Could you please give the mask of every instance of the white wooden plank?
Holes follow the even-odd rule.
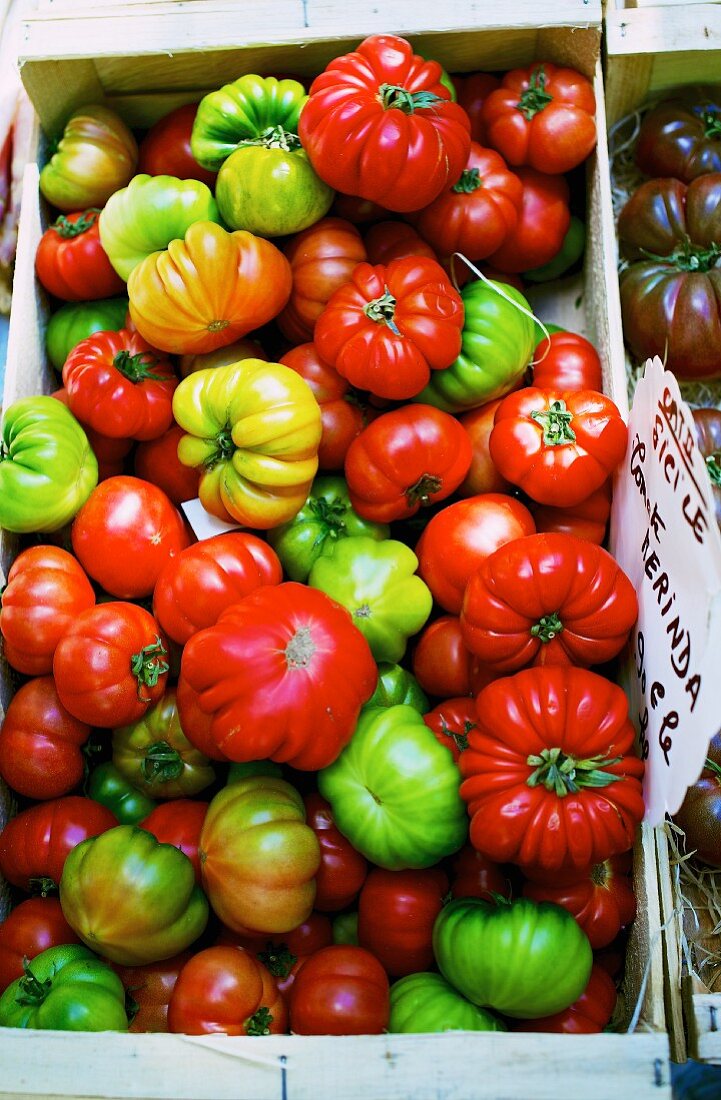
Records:
[[[691,5],[676,5],[653,10],[638,8],[607,12],[605,25],[606,35],[606,48],[609,56],[622,56],[626,54],[671,54],[678,51],[706,53],[721,48],[721,5],[714,3],[695,3]],[[689,82],[697,79],[697,75],[692,72],[687,74]]]

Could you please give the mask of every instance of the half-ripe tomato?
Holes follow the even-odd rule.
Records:
[[[65,212],[76,211],[95,206],[102,207],[113,193],[126,185],[134,174],[138,155],[137,145],[132,133],[116,112],[102,105],[89,104],[77,108],[68,118],[55,152],[40,172],[40,191],[52,205]]]
[[[69,795],[41,803],[21,811],[6,823],[0,835],[0,873],[6,881],[28,892],[47,893],[59,884],[66,858],[77,845],[90,837],[94,837],[117,825],[115,816],[104,806],[89,798]]]
[[[0,993],[4,991],[11,982],[24,975],[23,960],[30,960],[50,947],[80,942],[78,937],[65,919],[58,899],[51,897],[31,897],[15,906],[0,925]]]
[[[355,438],[378,412],[363,402],[344,377],[322,359],[313,343],[304,343],[281,356],[280,363],[294,370],[308,383],[320,408],[322,431],[318,452],[319,470],[342,470],[348,449]]]
[[[493,425],[496,410],[501,403],[502,397],[459,416],[459,420],[471,440],[473,455],[468,473],[458,489],[458,495],[468,497],[486,493],[505,493],[511,485],[499,474],[491,458],[488,443]]]
[[[290,1024],[292,1033],[334,1035],[381,1034],[387,1026],[390,1011],[388,978],[382,965],[370,952],[360,947],[340,945],[332,945],[317,952],[307,960],[296,977],[290,996]]]
[[[373,868],[365,881],[358,900],[358,938],[360,946],[372,952],[392,977],[402,977],[412,973],[427,971],[433,966],[434,958],[432,940],[434,923],[442,908],[444,899],[448,891],[448,878],[442,870],[435,868],[421,870],[411,869],[391,871],[381,868]]]
[[[632,922],[636,915],[636,899],[629,876],[632,868],[632,857],[629,851],[594,865],[580,873],[574,872],[532,873],[533,877],[523,887],[524,895],[538,901],[551,901],[567,909],[572,914],[588,937],[594,951],[613,943],[620,930]]]
[[[301,233],[293,235],[283,250],[291,268],[293,283],[289,301],[277,318],[277,323],[284,336],[296,345],[312,340],[315,323],[333,292],[349,280],[356,265],[367,259],[366,249],[359,232],[350,222],[338,217],[323,218]]]
[[[595,348],[585,337],[568,331],[552,332],[547,340],[545,336],[536,347],[533,354],[532,383],[535,387],[568,390],[582,390],[587,389],[601,391],[603,387],[603,382],[601,361]]]
[[[509,233],[501,246],[489,258],[489,263],[504,272],[519,273],[543,266],[555,257],[563,245],[571,220],[569,205],[569,187],[565,177],[548,175],[530,168],[518,168],[517,173],[523,185],[523,197],[519,219],[515,229]]]
[[[515,498],[502,494],[486,493],[455,502],[435,514],[428,523],[416,547],[419,564],[419,573],[428,585],[437,603],[447,611],[457,615],[461,610],[466,584],[473,573],[489,555],[505,544],[535,532],[535,524],[529,510]]]
[[[563,1011],[554,1015],[530,1020],[515,1020],[512,1025],[513,1031],[571,1034],[596,1034],[602,1032],[610,1022],[616,1005],[617,995],[615,983],[604,968],[594,963],[587,986],[579,998]]]
[[[98,223],[99,210],[91,209],[59,216],[42,236],[35,256],[35,267],[39,282],[52,294],[65,301],[86,301],[105,298],[124,293],[125,282],[116,274],[100,241]]]
[[[375,223],[365,234],[364,240],[368,255],[368,261],[374,265],[387,265],[393,260],[403,257],[416,256],[437,260],[436,251],[429,245],[410,224],[402,221],[392,220]]]
[[[507,237],[517,226],[522,205],[524,188],[518,176],[508,168],[502,156],[494,150],[483,148],[473,141],[467,162],[459,178],[432,203],[411,217],[421,236],[442,256],[460,252],[471,260],[485,259],[501,247]]]
[[[491,861],[468,843],[452,859],[451,892],[454,898],[469,897],[476,897],[491,901],[495,893],[510,898],[510,884],[501,867]]]
[[[192,956],[180,972],[171,996],[168,1009],[168,1031],[186,1034],[208,1034],[249,1035],[282,1034],[287,1030],[287,1011],[282,997],[278,992],[274,978],[251,953],[240,947],[214,946],[203,950]]]
[[[53,676],[43,676],[24,683],[9,702],[0,731],[0,775],[16,793],[38,800],[57,798],[70,792],[83,779],[84,761],[81,748],[90,735],[91,728],[68,713],[59,701]]]
[[[472,697],[467,695],[448,699],[423,715],[424,721],[434,733],[439,743],[448,748],[457,763],[461,753],[468,745],[468,733],[477,726],[476,718],[475,703]]]
[[[190,138],[197,111],[198,104],[192,103],[181,106],[166,114],[152,126],[140,143],[137,174],[160,175],[169,175],[181,179],[196,179],[206,184],[212,189],[216,176],[215,172],[202,168],[192,155]]]
[[[471,442],[466,432],[454,417],[429,405],[407,405],[380,416],[364,429],[351,445],[346,456],[345,471],[352,506],[362,518],[378,522],[389,522],[410,517],[424,507],[449,497],[468,473],[472,455]]]
[[[156,358],[150,346],[141,336],[123,329],[118,332],[100,332],[86,338],[71,351],[63,367],[63,379],[70,409],[81,422],[109,437],[142,440],[154,439],[163,434],[172,424],[172,398],[178,381],[170,361]]]
[[[257,536],[244,532],[227,532],[193,544],[169,560],[160,573],[154,589],[153,602],[154,614],[169,637],[183,646],[197,631],[215,624],[223,611],[262,585],[279,585],[284,577],[281,564],[274,550]]]
[[[151,833],[161,843],[170,844],[179,849],[189,858],[195,871],[196,881],[200,884],[201,876],[199,853],[200,834],[209,803],[187,799],[177,799],[159,805],[145,818],[139,823],[139,827]]]
[[[124,967],[113,963],[113,968],[120,978],[126,990],[126,1004],[130,1020],[129,1031],[135,1033],[166,1033],[168,1029],[168,1006],[180,971],[191,958],[191,953],[186,951],[161,961],[133,967]]]
[[[474,658],[463,642],[459,616],[444,615],[435,620],[423,630],[416,643],[412,659],[413,673],[422,689],[430,695],[442,698],[472,694],[472,667]]]
[[[175,423],[162,435],[155,439],[138,444],[134,456],[134,472],[137,477],[160,488],[176,506],[198,497],[200,474],[198,469],[182,464],[177,455],[178,444],[185,432]]]
[[[12,667],[27,675],[38,676],[52,671],[53,657],[57,643],[79,613],[94,605],[95,594],[83,568],[73,556],[61,548],[50,545],[41,545],[23,550],[12,564],[1,599],[0,628],[4,642],[4,656]]]
[[[367,861],[340,832],[334,822],[330,805],[319,793],[313,792],[305,796],[307,822],[315,833],[320,846],[321,862],[316,877],[316,889],[315,908],[324,912],[332,912],[345,908],[354,901],[365,880],[368,869]]]
[[[151,595],[159,575],[165,564],[189,545],[189,535],[182,516],[163,491],[155,485],[137,478],[122,475],[103,481],[91,494],[74,519],[71,531],[73,550],[92,578],[110,594],[123,599],[141,598]]]
[[[76,717],[91,725],[112,728],[132,722],[143,715],[147,709],[161,698],[165,690],[169,668],[167,646],[158,623],[144,608],[130,602],[108,602],[96,606],[80,614],[62,638],[55,652],[53,671],[61,703]]]
[[[555,532],[573,535],[599,545],[604,542],[611,508],[612,483],[610,478],[605,483],[577,505],[566,508],[542,505],[529,500],[529,507],[533,515],[538,532]]]

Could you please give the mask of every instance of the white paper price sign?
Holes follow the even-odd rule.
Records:
[[[644,375],[637,387],[629,420],[629,447],[614,492],[611,551],[634,584],[639,598],[639,618],[631,638],[631,658],[626,674],[631,716],[638,730],[646,768],[644,787],[647,821],[653,826],[678,810],[688,786],[699,777],[709,740],[721,726],[721,540],[716,523],[705,462],[698,450],[691,411],[683,401],[675,377],[655,358],[646,362]]]

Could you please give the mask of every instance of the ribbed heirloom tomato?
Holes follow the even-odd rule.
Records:
[[[183,967],[175,984],[168,1007],[168,1031],[189,1034],[207,1034],[250,1035],[283,1034],[287,1028],[287,1011],[282,997],[278,992],[274,978],[252,953],[240,947],[214,946],[198,952]]]

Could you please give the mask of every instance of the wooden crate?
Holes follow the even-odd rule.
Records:
[[[607,10],[605,20],[605,88],[608,125],[626,131],[623,120],[672,89],[688,84],[721,83],[721,5],[716,3],[668,4],[662,2],[654,9],[638,0],[638,9]],[[721,994],[709,994],[699,979],[689,972],[682,948],[681,932],[685,906],[679,891],[678,874],[666,831],[659,828],[656,832],[664,953],[666,1013],[673,1059],[681,1061],[688,1057],[721,1064]],[[721,381],[703,385],[704,403],[721,407]],[[680,385],[683,395],[693,403],[696,399],[696,389],[692,383]],[[721,953],[721,937],[715,936],[715,948]]]
[[[267,27],[267,4],[248,5],[192,0],[176,15],[165,4],[138,4],[131,26],[105,3],[72,24],[51,0],[38,0],[39,8],[25,24],[21,74],[48,135],[57,130],[73,106],[90,100],[108,102],[133,125],[147,125],[177,103],[196,100],[207,91],[246,72],[284,70],[310,75],[337,54],[355,46],[366,33],[382,31],[406,34],[419,51],[439,59],[450,71],[501,70],[542,58],[572,65],[594,79],[599,103],[599,145],[588,166],[588,245],[584,274],[534,292],[534,305],[541,316],[586,334],[600,347],[606,391],[627,411],[600,66],[600,3],[560,0],[552,6],[530,1],[516,18],[490,3],[480,2],[417,3],[355,4],[352,25],[332,4],[280,0]],[[108,1034],[102,1035],[0,1031],[0,1097],[69,1096],[222,1098],[317,1100],[360,1097],[532,1100],[621,1096],[659,1100],[670,1096],[655,838],[652,829],[639,829],[634,874],[640,912],[630,938],[624,987],[625,1017],[633,1032],[584,1037],[471,1033],[438,1035],[337,1038],[270,1037],[263,1039]],[[33,257],[46,217],[37,192],[37,167],[27,171],[11,326],[5,405],[26,394],[51,391],[58,384],[42,350],[47,304],[34,279]],[[0,563],[5,573],[17,550],[17,540],[4,534],[0,543]],[[6,704],[10,685],[3,677],[0,698]]]

